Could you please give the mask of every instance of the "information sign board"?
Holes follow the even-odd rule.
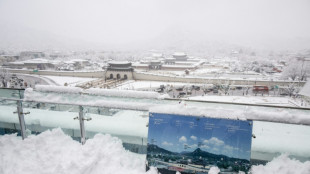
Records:
[[[252,121],[247,121],[224,119],[178,115],[150,113],[147,154],[148,166],[153,166],[158,168],[161,173],[168,173],[172,171],[179,171],[183,173],[207,173],[211,167],[216,166],[223,172],[229,172],[248,171],[250,167],[251,146],[252,136]]]

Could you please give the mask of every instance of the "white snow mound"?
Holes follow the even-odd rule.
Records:
[[[287,154],[283,154],[274,159],[270,162],[265,165],[252,166],[250,172],[252,174],[309,174],[310,172],[310,161],[307,161],[303,163],[299,161],[294,159],[290,159]]]
[[[0,173],[5,174],[17,173],[30,174],[48,174],[53,173],[80,174],[84,173],[93,174],[101,173],[110,174],[123,173],[134,174],[140,174],[145,173],[150,174],[157,173],[157,170],[153,168],[147,172],[145,172],[145,161],[124,149],[120,140],[109,135],[98,134],[92,139],[87,140],[86,144],[82,146],[79,142],[72,140],[70,136],[65,135],[61,129],[59,128],[50,131],[46,131],[36,136],[32,135],[23,141],[21,138],[16,136],[16,134],[0,136]]]

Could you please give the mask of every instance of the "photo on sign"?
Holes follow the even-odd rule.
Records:
[[[172,171],[179,171],[183,173],[207,173],[211,167],[216,166],[223,172],[229,172],[248,171],[250,167],[252,128],[252,121],[246,121],[223,119],[200,117],[186,116],[154,113],[150,113],[148,139],[147,156],[148,166],[153,166],[159,169],[161,173]]]

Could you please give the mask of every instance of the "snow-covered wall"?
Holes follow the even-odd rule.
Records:
[[[56,71],[40,70],[37,72],[35,72],[31,70],[13,69],[9,69],[9,72],[13,73],[30,74],[40,75],[55,76],[62,76],[79,77],[97,78],[103,78],[104,76],[104,71]]]
[[[193,77],[188,76],[186,77],[177,76],[165,75],[154,74],[148,73],[139,72],[135,72],[133,73],[135,81],[136,80],[155,81],[173,82],[192,83],[206,83],[215,84],[219,82],[219,80],[226,81],[224,82],[229,81],[230,84],[239,85],[261,85],[272,86],[276,85],[281,86],[286,86],[288,85],[292,82],[290,81],[279,80],[275,81],[263,80],[248,79],[244,79],[240,78],[230,79],[223,78],[221,79],[217,78],[213,78]],[[304,82],[299,82],[300,85],[304,85],[306,83]]]

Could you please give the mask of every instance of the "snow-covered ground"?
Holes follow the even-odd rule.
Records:
[[[187,86],[185,85],[191,86],[192,84],[176,82],[172,82],[154,81],[137,81],[132,80],[128,81],[122,85],[116,88],[118,89],[122,89],[127,90],[127,89],[132,90],[152,90],[156,89],[160,87],[160,85],[171,85],[175,87],[182,86]],[[205,84],[196,84],[194,85],[199,85],[203,86]]]
[[[36,136],[32,135],[23,141],[21,137],[17,137],[16,134],[0,136],[0,173],[5,174],[17,173],[32,174],[46,174],[55,173],[78,174],[82,173],[95,174],[99,173],[110,174],[122,174],[126,173],[133,174],[158,174],[157,170],[154,168],[146,172],[145,169],[145,155],[140,155],[129,152],[124,149],[120,140],[109,135],[98,134],[91,139],[87,140],[86,144],[82,145],[78,142],[73,140],[62,132],[60,128],[46,131]],[[265,165],[252,166],[251,173],[256,174],[273,174],[277,173],[286,174],[310,174],[310,160],[304,163],[294,159],[290,159],[287,155],[281,155]],[[220,172],[217,168],[211,168],[212,174]]]
[[[74,77],[58,76],[42,76],[44,77],[52,80],[58,84],[58,85],[63,86],[64,86],[65,82],[66,84],[67,82],[68,86],[74,86],[78,84],[94,80],[96,80],[96,78],[90,78]]]
[[[89,81],[96,80],[96,78],[88,78],[76,77],[58,76],[50,76],[32,75],[22,74],[18,74],[18,77],[24,79],[29,85],[34,86],[37,84],[45,85],[49,85],[64,86],[65,83],[69,84],[67,85],[70,86],[75,86],[75,85]]]
[[[246,96],[242,96],[242,90],[241,92],[241,96],[227,96],[215,94],[211,95],[210,94],[202,96],[193,96],[188,98],[188,99],[193,100],[210,101],[221,102],[244,103],[253,104],[258,104],[271,105],[282,106],[305,107],[310,107],[309,103],[305,101],[298,98],[294,98],[286,96],[287,97],[263,96],[254,96],[250,95]],[[117,87],[117,89],[124,90],[140,90],[153,91],[157,89],[162,85],[166,86],[169,85],[175,87],[188,86],[192,86],[192,84],[175,82],[171,82],[149,81],[137,81],[131,80],[122,84],[121,86]],[[204,86],[207,84],[196,84],[194,85],[200,86]],[[212,87],[212,84],[206,85]],[[238,92],[234,92],[235,94]]]

